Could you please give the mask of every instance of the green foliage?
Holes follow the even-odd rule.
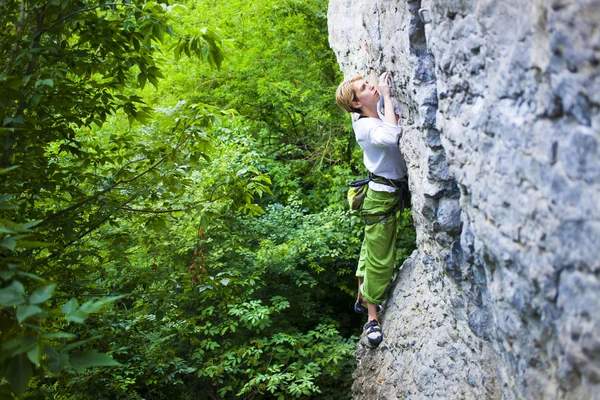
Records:
[[[150,108],[130,89],[136,78],[142,87],[147,79],[155,85],[163,76],[155,62],[161,50],[156,46],[164,40],[164,33],[175,34],[169,24],[169,6],[155,2],[95,3],[68,0],[45,2],[22,0],[20,4],[13,1],[0,2],[3,28],[0,33],[0,90],[3,94],[0,101],[2,188],[3,193],[0,217],[2,276],[6,286],[0,290],[2,334],[5,341],[0,358],[0,369],[18,396],[24,392],[31,377],[48,367],[56,372],[66,367],[80,370],[92,366],[117,365],[111,359],[92,350],[70,355],[67,349],[54,346],[47,330],[56,327],[57,308],[45,306],[57,285],[36,286],[42,279],[33,271],[57,281],[74,279],[73,267],[83,254],[75,245],[134,201],[148,196],[149,178],[163,175],[159,169],[192,151],[199,155],[208,141],[200,138],[198,113],[176,121],[169,130],[170,141],[147,152],[140,151],[127,135],[98,138],[96,132],[89,130],[92,125],[102,126],[110,115],[121,112],[132,122],[149,118]],[[222,60],[220,37],[212,30],[205,30],[200,37],[179,38],[179,46],[188,54],[192,51],[211,64],[219,66]],[[74,297],[62,309],[67,322],[83,323],[98,308],[119,298],[113,297],[98,301],[88,301],[80,305]],[[195,147],[187,152],[181,149],[186,142],[194,140]],[[60,291],[73,293],[68,284],[63,284]],[[206,126],[210,120],[204,112],[202,121]],[[100,168],[107,175],[97,176]]]
[[[75,335],[59,331],[51,331],[53,328],[42,322],[49,317],[56,320],[57,316],[53,309],[43,304],[49,300],[56,285],[54,284],[39,287],[28,296],[21,280],[32,279],[39,282],[44,280],[36,276],[15,269],[4,272],[2,279],[12,283],[0,290],[0,304],[3,308],[1,319],[3,330],[3,343],[0,359],[4,377],[11,386],[12,391],[18,396],[22,395],[26,390],[30,379],[34,376],[34,368],[42,366],[54,372],[71,368],[79,372],[90,367],[120,365],[115,360],[94,350],[75,352],[71,350],[100,337],[98,336],[65,344],[64,339],[75,339]],[[61,308],[66,322],[83,323],[91,314],[100,310],[103,306],[118,300],[120,296],[89,301],[80,306],[74,297]],[[14,307],[12,311],[8,307]]]
[[[185,29],[193,29],[194,25],[217,21],[221,31],[237,45],[239,50],[230,53],[221,71],[212,71],[201,65],[178,66],[182,71],[198,71],[198,80],[204,89],[195,93],[198,101],[235,109],[243,116],[257,141],[257,145],[269,155],[266,165],[273,179],[273,193],[284,203],[291,194],[311,200],[305,205],[315,212],[340,202],[344,193],[332,193],[331,189],[337,185],[346,186],[349,167],[353,169],[351,175],[359,174],[360,157],[349,122],[333,101],[336,86],[341,78],[334,55],[327,45],[326,2],[314,0],[259,1],[249,2],[238,0],[228,2],[204,1],[189,5],[194,12],[182,17],[181,26]],[[177,86],[185,86],[190,76],[186,74],[176,74],[173,78]],[[346,175],[340,180],[339,173]],[[331,170],[334,165],[342,167]]]

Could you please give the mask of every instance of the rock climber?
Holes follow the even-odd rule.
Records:
[[[370,347],[375,348],[384,340],[378,313],[386,296],[386,290],[391,281],[395,261],[396,227],[402,202],[403,191],[408,189],[406,182],[406,165],[399,149],[399,142],[402,132],[398,116],[394,111],[389,82],[389,72],[384,72],[380,77],[377,85],[375,72],[368,83],[363,76],[358,76],[341,83],[336,92],[336,102],[346,112],[359,114],[353,123],[355,137],[364,154],[364,164],[369,173],[370,180],[362,208],[362,212],[365,218],[365,233],[361,248],[356,275],[358,279],[358,294],[354,308],[356,312],[369,314],[364,330]],[[383,100],[384,114],[378,113],[380,100]]]

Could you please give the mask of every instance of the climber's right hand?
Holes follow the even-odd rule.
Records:
[[[391,93],[388,80],[389,75],[389,71],[385,71],[379,78],[379,84],[378,82],[379,90],[380,94],[385,98],[386,97],[391,97]]]

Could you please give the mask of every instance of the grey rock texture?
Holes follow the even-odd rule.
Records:
[[[391,71],[396,105],[404,118],[404,134],[400,145],[408,164],[418,249],[402,267],[390,291],[383,320],[384,342],[377,350],[367,349],[362,341],[357,348],[358,367],[353,390],[355,399],[600,399],[600,0],[329,0],[329,40],[346,77],[368,73],[368,67]]]

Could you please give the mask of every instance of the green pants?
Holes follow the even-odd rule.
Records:
[[[365,234],[361,249],[356,276],[364,278],[362,289],[362,295],[369,303],[380,304],[384,301],[387,287],[390,283],[393,272],[395,260],[396,228],[398,215],[397,208],[399,200],[399,193],[378,192],[368,189],[362,208],[366,221]],[[386,213],[386,217],[378,216]]]

